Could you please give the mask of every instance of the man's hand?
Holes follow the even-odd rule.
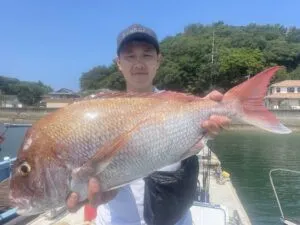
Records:
[[[105,192],[103,192],[101,191],[100,182],[96,177],[91,177],[88,183],[88,199],[89,203],[95,207],[100,206],[98,205],[104,204],[108,202],[114,198],[117,194],[117,190],[113,190]]]
[[[202,128],[206,129],[208,131],[208,135],[211,137],[214,137],[218,135],[222,128],[228,127],[231,121],[228,117],[225,116],[221,116],[213,115],[209,118],[210,119],[205,121],[201,124]],[[220,92],[216,91],[213,91],[203,98],[219,102],[222,101],[223,97],[223,96]]]
[[[100,206],[98,205],[104,204],[108,202],[114,198],[117,195],[118,191],[116,190],[109,191],[105,192],[101,192],[100,183],[98,179],[94,177],[90,177],[88,184],[88,202],[95,207]],[[71,212],[76,212],[77,209],[83,204],[79,202],[79,197],[77,193],[73,192],[68,196],[66,203],[66,206],[70,213]]]

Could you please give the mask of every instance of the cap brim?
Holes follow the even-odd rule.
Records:
[[[143,41],[147,43],[152,44],[156,49],[158,53],[159,51],[159,44],[157,40],[151,36],[147,34],[143,33],[135,33],[130,35],[129,35],[125,38],[122,41],[119,45],[117,50],[118,54],[123,46],[128,43],[134,41]]]

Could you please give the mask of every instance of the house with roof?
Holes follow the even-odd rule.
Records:
[[[265,98],[265,102],[267,107],[271,109],[300,109],[300,80],[285,80],[271,85],[268,90],[267,96]]]
[[[40,101],[41,106],[43,106],[47,108],[60,108],[72,103],[81,96],[77,93],[69,89],[63,88],[60,89],[54,92],[51,92],[43,96],[41,102]]]
[[[23,106],[23,105],[19,100],[17,96],[18,95],[8,95],[0,94],[0,107],[7,108],[22,108]]]

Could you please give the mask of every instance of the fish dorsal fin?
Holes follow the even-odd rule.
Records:
[[[195,101],[201,99],[200,97],[190,94],[181,92],[169,91],[161,91],[163,92],[156,93],[152,96],[154,97],[169,100],[173,100],[185,102],[190,102]]]
[[[111,92],[99,92],[95,94],[88,96],[87,99],[111,98],[152,98],[168,100],[173,100],[185,102],[189,102],[201,99],[200,97],[196,96],[186,93],[177,92],[173,91],[150,92],[143,93],[135,92],[134,92],[113,91]]]

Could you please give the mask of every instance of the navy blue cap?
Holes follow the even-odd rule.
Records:
[[[129,42],[130,41],[144,41],[148,43],[153,45],[156,49],[158,53],[159,51],[159,44],[156,33],[151,29],[146,27],[139,24],[134,24],[125,29],[118,35],[117,42],[117,53],[119,56],[120,50],[124,44]]]

